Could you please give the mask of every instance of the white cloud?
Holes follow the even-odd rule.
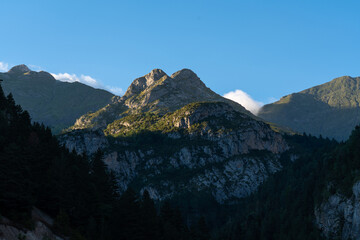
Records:
[[[244,107],[251,112],[256,115],[261,107],[261,106],[265,105],[261,102],[259,102],[253,99],[245,92],[241,90],[237,90],[224,94],[223,98],[224,97],[234,101],[240,104]]]
[[[76,74],[62,73],[57,74],[51,73],[51,75],[56,79],[65,82],[78,82],[83,83],[90,86],[98,88],[102,88],[102,86],[100,83],[90,76],[81,74],[83,75],[77,76]]]
[[[51,73],[52,76],[56,79],[65,82],[78,82],[91,86],[95,88],[98,88],[106,90],[116,95],[120,96],[124,94],[124,92],[122,88],[110,86],[105,86],[101,83],[95,79],[90,76],[82,74],[79,76],[75,74],[66,73],[62,73],[54,74],[56,73]],[[9,64],[5,62],[0,62],[0,72],[7,72],[9,69]],[[35,65],[31,65],[30,63],[29,67],[34,70],[38,71],[42,70],[42,67]]]
[[[91,86],[95,88],[99,88],[104,89],[111,92],[116,95],[120,95],[119,96],[123,94],[123,90],[122,89],[117,87],[105,86],[95,79],[90,76],[81,74],[80,76],[75,75],[77,74],[61,73],[57,74],[51,73],[51,75],[56,79],[65,82],[78,82]]]
[[[89,85],[94,86],[98,86],[99,84],[95,79],[89,76],[85,75],[81,75],[80,78],[83,82],[88,84]]]
[[[9,69],[9,67],[8,63],[2,62],[0,62],[0,71],[3,72],[7,72]]]
[[[80,82],[80,79],[74,74],[65,73],[61,73],[57,74],[51,73],[51,74],[55,79],[65,82],[76,82],[76,81]]]

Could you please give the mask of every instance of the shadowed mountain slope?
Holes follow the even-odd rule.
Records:
[[[14,67],[5,73],[0,73],[0,79],[4,79],[2,84],[5,94],[12,93],[15,101],[31,114],[33,121],[41,122],[51,127],[54,132],[57,133],[73,124],[78,117],[90,111],[94,111],[110,103],[114,95],[104,90],[96,89],[78,82],[71,83],[58,81],[49,73],[42,71],[38,72],[32,71],[25,65],[19,65]]]
[[[145,76],[135,79],[125,94],[118,102],[110,104],[96,112],[82,116],[67,132],[58,138],[70,150],[74,149],[78,152],[85,152],[90,155],[101,149],[105,152],[105,161],[110,169],[116,172],[120,191],[125,191],[129,186],[140,192],[148,190],[151,197],[160,201],[168,199],[178,199],[188,194],[195,194],[197,200],[210,199],[219,203],[231,202],[250,195],[270,175],[283,168],[279,160],[281,154],[287,150],[288,146],[282,135],[272,130],[270,126],[253,115],[240,105],[217,94],[211,90],[190,70],[184,69],[169,76],[159,69],[155,69]]]
[[[327,83],[296,93],[291,94],[283,97],[277,102],[263,106],[260,110],[258,116],[268,121],[281,125],[289,127],[296,131],[309,133],[317,136],[321,134],[323,136],[343,140],[347,139],[350,134],[352,129],[360,122],[360,77],[353,78],[348,76],[344,76],[333,80]]]

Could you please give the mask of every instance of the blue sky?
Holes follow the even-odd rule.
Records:
[[[213,1],[209,0],[175,1],[135,1],[38,1],[34,0],[18,1],[0,1],[0,20],[1,24],[0,47],[0,69],[18,64],[25,63],[35,70],[41,69],[52,73],[72,76],[78,79],[96,80],[98,85],[109,89],[115,87],[125,90],[134,79],[147,73],[154,68],[160,68],[170,75],[174,72],[183,68],[190,68],[212,89],[222,95],[238,89],[248,94],[259,102],[267,103],[273,99],[329,81],[334,78],[345,75],[360,76],[360,24],[360,1],[290,1]]]

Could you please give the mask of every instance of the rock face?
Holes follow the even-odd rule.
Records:
[[[148,74],[142,77],[135,79],[129,87],[123,97],[120,98],[118,102],[109,105],[101,109],[94,113],[84,115],[78,119],[72,129],[104,129],[106,126],[114,121],[130,114],[139,113],[150,112],[158,114],[163,114],[177,110],[190,103],[205,101],[215,101],[228,103],[236,110],[250,116],[255,117],[241,105],[236,103],[217,94],[207,87],[194,72],[188,69],[181,70],[173,74],[169,77],[166,73],[159,69],[154,69]]]
[[[296,131],[303,133],[304,132],[317,136],[321,135],[327,137],[339,140],[346,140],[349,136],[352,130],[360,122],[360,77],[353,78],[348,76],[344,76],[333,80],[327,83],[296,93],[291,94],[283,97],[277,102],[263,106],[260,110],[258,116],[268,121],[284,126],[289,127]]]
[[[29,230],[21,228],[17,225],[5,218],[2,218],[0,222],[0,240],[17,240],[21,239],[32,240],[43,240],[47,239],[52,240],[62,240],[65,239],[54,234],[50,228],[53,224],[53,220],[48,216],[46,214],[35,208],[32,213],[32,217],[34,222],[34,230]]]
[[[104,90],[96,89],[77,82],[72,83],[57,81],[50,73],[42,71],[38,72],[32,71],[25,65],[19,65],[14,67],[5,73],[0,73],[1,84],[6,95],[12,93],[16,103],[21,105],[23,109],[29,112],[33,120],[44,124],[50,126],[55,133],[59,133],[63,129],[73,125],[76,119],[90,111],[94,111],[111,103],[114,95]]]
[[[52,232],[46,225],[39,221],[35,223],[35,229],[30,231],[24,230],[19,229],[13,226],[5,224],[0,224],[0,240],[17,240],[21,239],[32,240],[42,240],[46,239],[57,240],[63,240],[63,238],[59,237],[52,233]]]
[[[249,195],[271,174],[282,168],[279,159],[280,154],[288,149],[288,146],[280,134],[275,132],[266,124],[236,110],[228,104],[223,102],[201,102],[189,104],[179,110],[162,115],[152,114],[133,114],[119,119],[110,124],[103,130],[99,129],[95,131],[81,130],[72,131],[60,137],[60,141],[70,149],[74,149],[78,152],[86,152],[91,155],[100,147],[105,153],[105,161],[109,167],[117,173],[119,185],[122,191],[130,186],[141,192],[147,189],[153,199],[162,200],[191,192],[201,192],[211,195],[220,203],[230,202]],[[134,86],[131,91],[136,91]]]
[[[315,210],[316,223],[319,229],[323,232],[324,236],[328,239],[341,239],[345,240],[350,239],[360,239],[360,181],[359,181],[353,185],[353,194],[351,198],[347,198],[343,196],[338,194],[330,196],[327,201],[318,206]]]

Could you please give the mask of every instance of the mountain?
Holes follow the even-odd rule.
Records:
[[[16,104],[12,96],[5,97],[0,83],[0,240],[44,240],[48,239],[65,240],[96,240],[100,239],[109,240],[125,239],[129,240],[154,239],[187,239],[192,240],[209,239],[209,232],[204,221],[191,225],[191,231],[182,219],[181,213],[168,204],[160,204],[160,211],[158,214],[154,203],[146,192],[141,196],[128,189],[123,195],[119,195],[113,173],[109,172],[103,161],[103,154],[99,151],[90,159],[85,155],[79,155],[74,152],[70,152],[59,143],[48,127],[36,123],[32,123],[29,114]]]
[[[94,111],[110,103],[114,95],[104,90],[96,89],[78,82],[70,83],[58,81],[49,73],[42,71],[38,72],[32,71],[25,65],[19,65],[12,68],[7,73],[0,73],[0,77],[3,81],[2,84],[5,94],[12,93],[15,101],[31,114],[33,121],[40,122],[51,127],[54,132],[57,133],[73,124],[78,117],[90,111]]]
[[[316,136],[320,135],[339,140],[346,140],[349,136],[352,130],[360,121],[360,77],[353,78],[348,76],[344,76],[333,80],[327,83],[307,89],[298,93],[294,93],[283,97],[277,102],[263,106],[260,110],[258,116],[268,121],[284,126],[289,127],[296,131],[309,133]]]
[[[210,90],[191,70],[185,69],[168,76],[162,70],[156,69],[143,77],[134,80],[123,97],[117,102],[109,105],[94,113],[80,117],[67,133],[59,136],[59,140],[71,150],[74,149],[78,152],[85,152],[92,156],[99,148],[105,153],[105,162],[116,174],[121,192],[131,187],[140,193],[146,189],[155,200],[178,199],[189,194],[195,194],[197,199],[213,199],[214,202],[221,203],[231,202],[249,195],[270,175],[282,169],[279,156],[288,149],[288,145],[281,135],[271,129],[269,125],[257,119],[240,105],[222,97]]]
[[[241,105],[231,100],[222,97],[214,92],[205,85],[195,73],[188,69],[181,70],[173,74],[169,77],[166,73],[159,69],[154,69],[145,76],[135,79],[131,84],[124,95],[118,101],[103,108],[93,113],[87,114],[78,119],[72,129],[106,128],[107,125],[115,120],[133,113],[142,113],[149,112],[161,115],[177,110],[190,103],[203,101],[224,102],[232,106],[235,110],[246,114],[250,116],[255,117]]]
[[[284,166],[282,170],[273,175],[259,187],[258,191],[250,197],[243,200],[238,206],[238,211],[233,215],[237,216],[224,225],[222,235],[217,239],[290,239],[299,240],[330,239],[353,240],[360,239],[360,182],[359,178],[360,166],[360,126],[356,126],[348,140],[341,143],[331,140],[305,135],[286,136],[288,143],[293,146],[298,146],[292,149],[297,152],[298,159]]]
[[[360,180],[360,126],[355,127],[349,139],[340,143],[336,141],[307,135],[282,135],[272,130],[269,125],[236,106],[224,101],[196,101],[183,105],[169,92],[166,98],[145,103],[135,101],[132,108],[126,105],[128,95],[107,106],[124,104],[117,114],[115,107],[107,119],[116,119],[111,122],[98,124],[93,120],[94,125],[81,129],[72,128],[55,138],[49,129],[37,123],[31,123],[29,114],[16,104],[12,96],[5,97],[0,85],[0,239],[134,239],[280,239],[308,240],[341,239],[360,239]],[[158,92],[152,93],[151,84],[137,91],[133,87],[129,93],[136,100],[144,91],[149,98]],[[190,99],[191,94],[181,95],[183,85],[174,81],[172,90],[183,99]],[[200,87],[197,96],[204,95]],[[103,108],[101,114],[106,115],[107,108]],[[69,149],[86,154],[79,155]],[[353,102],[340,100],[341,104]],[[348,99],[357,99],[351,95]]]

